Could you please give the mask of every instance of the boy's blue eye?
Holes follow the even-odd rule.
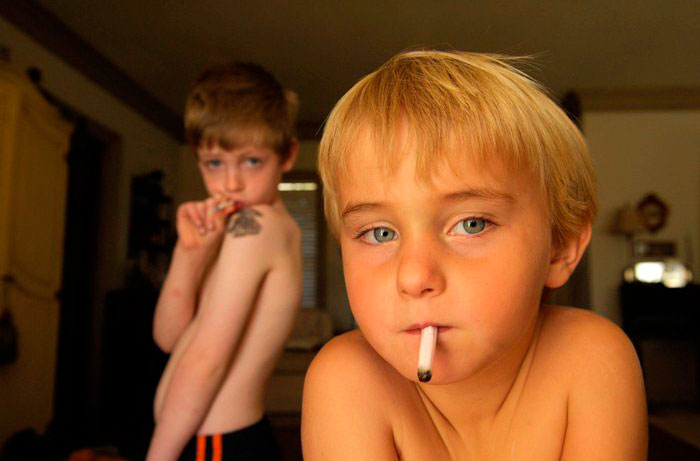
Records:
[[[468,234],[472,235],[481,233],[485,228],[488,222],[482,218],[472,217],[465,219],[461,220],[453,229],[456,234],[462,234],[460,235]]]
[[[222,163],[221,160],[217,159],[211,159],[206,161],[205,162],[205,166],[210,169],[216,169],[220,167]]]
[[[469,218],[462,221],[462,224],[466,232],[470,234],[475,234],[481,232],[485,227],[485,220],[478,218]]]
[[[378,227],[367,230],[361,233],[358,237],[364,240],[369,243],[375,244],[388,242],[396,238],[396,232],[386,227]]]
[[[263,161],[259,158],[255,157],[249,157],[245,159],[246,164],[249,166],[259,166],[262,162]]]
[[[372,230],[373,236],[376,241],[382,243],[388,241],[393,240],[395,236],[395,232],[392,230],[385,227],[379,227]]]

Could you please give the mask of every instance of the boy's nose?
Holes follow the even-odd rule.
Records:
[[[228,168],[226,176],[225,187],[227,192],[234,192],[242,189],[243,182],[240,176],[240,172],[234,168],[229,170]]]
[[[404,245],[401,251],[397,276],[397,287],[400,294],[417,298],[435,296],[443,292],[446,286],[444,275],[441,269],[436,253],[438,249],[418,243],[410,245]]]

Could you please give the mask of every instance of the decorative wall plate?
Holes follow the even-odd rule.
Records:
[[[664,227],[668,217],[669,211],[668,207],[659,197],[652,193],[651,193],[646,196],[638,203],[637,208],[638,213],[644,227],[650,232],[654,233]]]

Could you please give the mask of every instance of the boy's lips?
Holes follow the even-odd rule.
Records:
[[[438,328],[438,333],[442,333],[452,328],[450,326],[433,322],[422,322],[420,323],[416,323],[409,326],[402,331],[408,334],[420,335],[424,327],[433,326]]]

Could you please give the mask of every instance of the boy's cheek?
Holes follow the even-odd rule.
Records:
[[[509,283],[498,282],[488,283],[477,277],[460,284],[460,290],[450,291],[434,309],[454,330],[440,339],[439,355],[436,364],[436,369],[442,369],[441,382],[448,382],[466,377],[476,372],[511,348],[513,344],[524,332],[536,314],[538,304],[535,290],[529,289],[516,278],[509,279]],[[348,295],[353,314],[364,336],[377,353],[407,379],[415,380],[418,349],[418,342],[400,331],[395,319],[404,319],[405,307],[401,298],[395,291],[391,292],[390,281],[378,275],[373,282],[371,277],[348,280]],[[465,349],[469,351],[468,358],[463,357]]]
[[[365,259],[353,257],[349,258],[344,258],[343,265],[344,269],[346,289],[351,308],[355,316],[370,315],[376,320],[385,315],[389,315],[397,299],[398,294],[395,273],[388,268],[371,264]]]

